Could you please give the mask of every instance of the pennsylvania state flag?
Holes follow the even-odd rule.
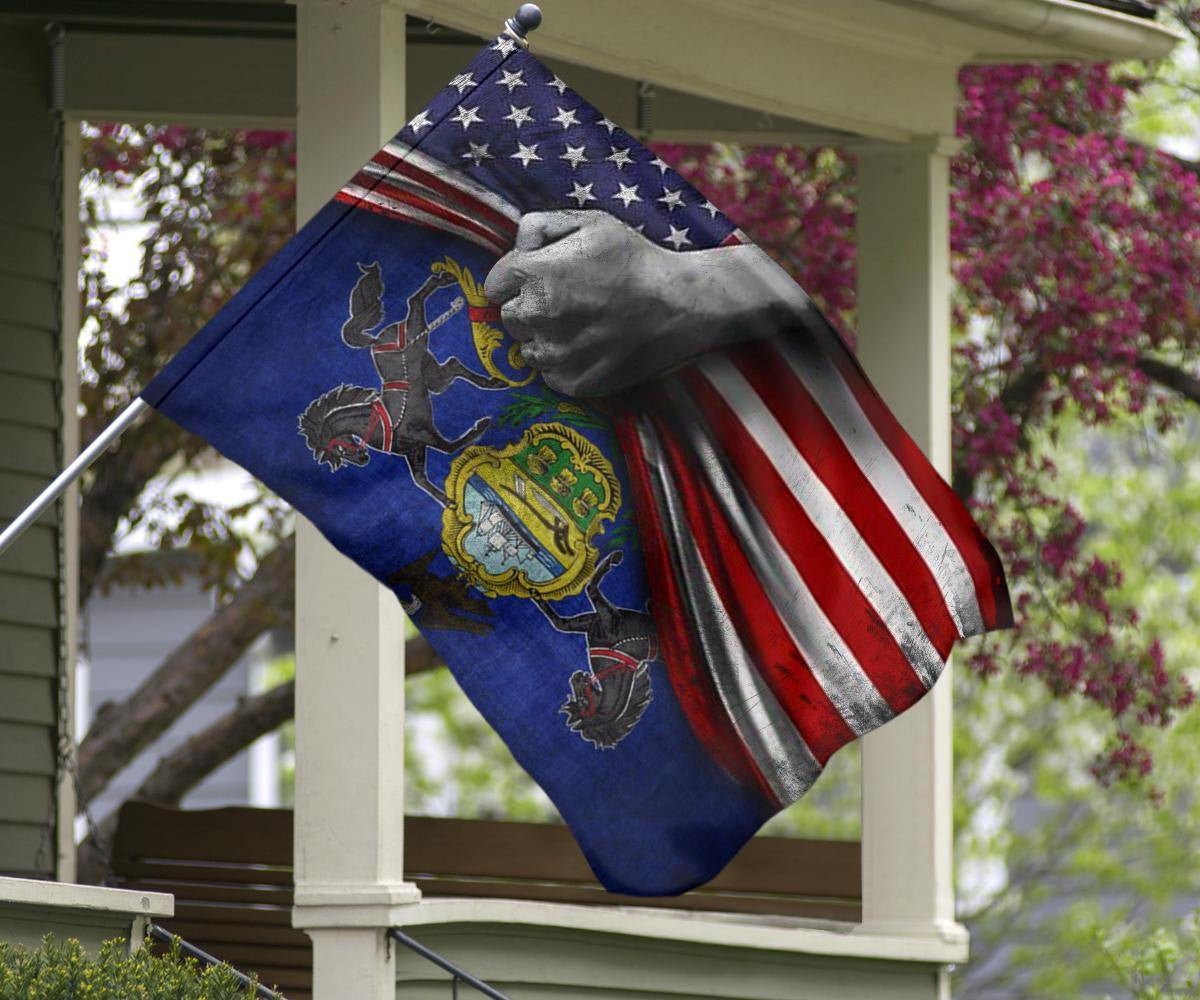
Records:
[[[551,392],[523,358],[482,289],[492,264],[511,247],[523,213],[567,208],[608,213],[660,247],[682,254],[745,243],[746,238],[694,188],[508,37],[500,36],[364,167],[144,390],[144,400],[239,463],[310,518],[335,546],[393,590],[470,698],[557,806],[602,882],[611,890],[642,895],[677,894],[712,878],[767,818],[806,792],[834,751],[916,703],[935,682],[955,639],[1008,624],[1011,613],[999,560],[970,517],[884,405],[841,340],[814,308],[805,327],[717,353],[601,408]]]

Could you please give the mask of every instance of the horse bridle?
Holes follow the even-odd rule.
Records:
[[[345,450],[361,453],[368,450],[368,442],[377,428],[383,428],[383,440],[382,451],[391,452],[394,430],[390,416],[380,398],[375,398],[371,404],[370,420],[364,435],[358,439],[335,436],[328,441],[327,451],[339,446]]]

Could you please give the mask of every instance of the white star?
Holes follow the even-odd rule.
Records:
[[[564,130],[571,125],[576,125],[580,124],[577,118],[575,117],[576,109],[568,110],[558,106],[558,115],[552,116],[551,120],[560,123]]]
[[[634,184],[628,186],[618,181],[620,190],[612,196],[613,200],[621,200],[627,209],[631,202],[642,200],[638,194],[638,185]]]
[[[510,113],[502,117],[506,120],[512,121],[518,130],[525,122],[534,122],[533,116],[529,113],[532,105],[519,108],[514,105],[510,104]]]
[[[450,120],[462,124],[464,132],[474,123],[483,122],[484,120],[478,113],[478,105],[471,108],[465,108],[458,104],[455,115]]]
[[[706,200],[701,207],[710,213],[710,218],[715,218],[716,214],[718,214],[719,210],[711,201]]]
[[[412,119],[408,124],[408,128],[412,130],[414,134],[418,134],[422,128],[431,126],[432,122],[428,116],[427,110],[422,110],[419,114]]]
[[[669,165],[659,157],[655,157],[651,162],[653,166],[659,167],[661,174],[665,174],[666,170],[669,169]]]
[[[567,86],[557,75],[546,85],[556,89],[560,95],[564,92]]]
[[[519,70],[515,72],[509,72],[502,69],[502,79],[496,81],[497,85],[505,86],[510,94],[515,88],[527,86],[523,78],[523,70]]]
[[[456,76],[450,81],[449,86],[455,87],[460,95],[465,91],[476,84],[471,73],[464,73]]]
[[[620,169],[627,165],[632,164],[633,160],[629,148],[618,148],[613,146],[610,153],[605,159],[612,162]]]
[[[581,185],[576,182],[572,182],[573,186],[573,191],[567,192],[566,196],[572,198],[576,199],[578,206],[581,207],[588,201],[597,200],[592,193],[593,183],[589,183],[585,185]]]
[[[674,190],[664,189],[664,194],[656,200],[666,206],[668,212],[672,212],[678,208],[683,207],[683,194],[681,190]]]
[[[682,246],[691,244],[692,242],[688,237],[689,228],[676,229],[672,224],[670,227],[670,234],[664,238],[664,242],[668,242],[672,244],[675,250],[679,250]]]
[[[536,160],[541,162],[542,158],[536,154],[537,143],[526,146],[518,141],[518,150],[509,157],[520,160],[523,167],[527,168],[530,161]]]
[[[614,130],[618,125],[606,117],[603,117],[596,123],[603,126],[607,129],[609,135],[611,136]]]
[[[500,36],[491,48],[492,51],[499,51],[504,57],[509,55],[516,49],[516,44],[514,40],[505,36]]]
[[[582,163],[589,162],[585,154],[583,145],[577,147],[566,145],[563,153],[557,158],[570,162],[573,171]]]
[[[489,151],[489,143],[477,144],[473,142],[469,142],[470,151],[461,154],[463,159],[471,159],[476,167],[480,164],[482,160],[495,158]]]

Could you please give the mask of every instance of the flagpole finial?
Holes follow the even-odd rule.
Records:
[[[528,33],[534,30],[542,23],[542,12],[536,4],[530,3],[524,3],[518,9],[514,15],[506,20],[504,25],[506,32],[523,45],[528,45]]]

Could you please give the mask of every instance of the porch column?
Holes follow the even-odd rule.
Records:
[[[395,997],[394,953],[384,934],[396,906],[417,901],[419,890],[403,880],[404,620],[396,598],[327,543],[308,522],[297,519],[296,642],[295,926],[305,929],[314,943],[314,1000],[381,1000]],[[405,11],[402,5],[374,0],[297,0],[298,222],[308,219],[405,121]]]
[[[874,146],[861,150],[859,165],[858,267],[859,356],[872,380],[905,427],[943,475],[948,473],[950,446],[950,376],[948,231],[950,142],[934,138],[924,143]],[[930,694],[917,705],[864,740],[862,786],[863,931],[927,935],[964,941],[967,932],[955,922],[952,847],[952,680],[949,666]]]

